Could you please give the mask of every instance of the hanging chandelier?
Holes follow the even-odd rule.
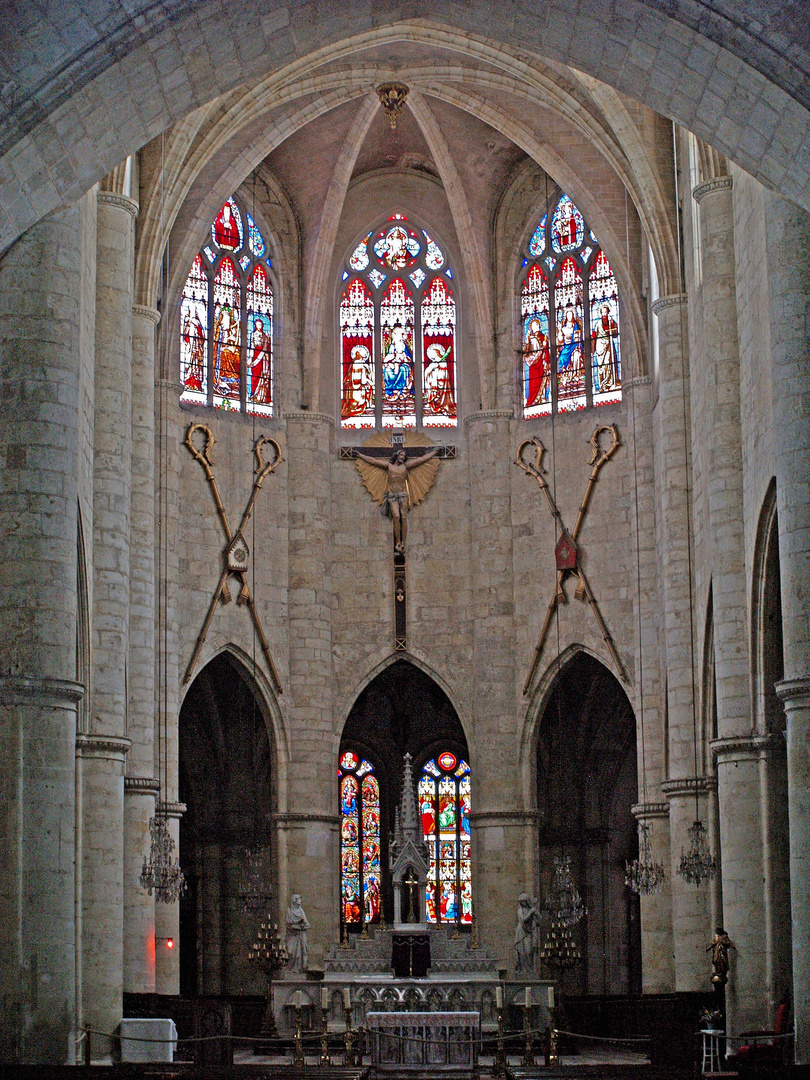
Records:
[[[173,859],[175,844],[170,834],[165,816],[158,812],[149,822],[151,841],[149,856],[144,862],[140,877],[140,883],[150,896],[154,893],[156,900],[166,903],[175,903],[187,886],[178,860]]]
[[[247,913],[254,913],[267,910],[272,896],[272,891],[268,880],[267,871],[266,849],[256,843],[245,847],[240,872],[238,895],[242,909]]]
[[[711,880],[716,876],[717,866],[708,846],[707,834],[701,820],[696,820],[688,831],[689,839],[689,852],[685,855],[682,847],[681,859],[677,872],[686,881],[697,886],[701,885],[703,881]]]
[[[554,856],[554,876],[544,904],[544,910],[550,918],[552,924],[557,923],[561,926],[570,928],[578,924],[588,912],[574,882],[571,870],[571,856]]]
[[[645,822],[638,822],[639,854],[637,859],[626,862],[625,871],[625,885],[633,891],[641,895],[651,895],[660,891],[666,876],[663,865],[654,861],[650,837],[650,826]]]

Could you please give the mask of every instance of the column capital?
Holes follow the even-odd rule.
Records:
[[[187,806],[185,803],[172,801],[158,802],[156,809],[167,818],[179,820],[187,810]]]
[[[540,812],[536,810],[521,811],[511,810],[495,810],[491,811],[479,811],[470,813],[470,822],[479,827],[485,827],[489,825],[515,827],[538,824],[540,819]]]
[[[624,382],[623,385],[626,388],[630,388],[635,389],[639,387],[646,387],[651,385],[653,379],[648,375],[640,375]]]
[[[638,822],[644,822],[651,819],[669,819],[669,802],[646,802],[633,805],[630,809],[631,814],[635,817]]]
[[[716,790],[717,784],[716,778],[712,776],[700,776],[674,779],[666,781],[661,784],[662,793],[669,799],[702,794]]]
[[[83,758],[106,759],[123,762],[132,745],[128,738],[110,735],[89,733],[79,733],[76,739],[76,756]]]
[[[718,759],[718,765],[746,760],[757,760],[766,756],[769,749],[774,744],[774,736],[770,734],[765,735],[757,734],[748,734],[712,740],[710,744],[712,754]]]
[[[160,323],[161,313],[157,310],[151,307],[145,305],[133,304],[132,309],[133,315],[144,318],[150,321],[156,326]]]
[[[101,190],[97,192],[97,203],[116,207],[127,211],[134,220],[138,216],[139,206],[136,201],[124,195],[108,191]]]
[[[150,795],[157,797],[160,791],[160,782],[157,778],[133,776],[124,776],[124,786],[125,794]]]
[[[63,703],[78,703],[85,695],[85,685],[74,681],[40,676],[8,675],[0,677],[0,697],[13,700],[20,699],[40,698]]]
[[[730,190],[733,185],[733,179],[730,175],[716,178],[695,186],[692,191],[692,198],[699,204],[704,197],[709,194],[725,190]]]
[[[326,824],[335,828],[339,827],[341,818],[337,815],[312,813],[275,813],[270,816],[272,822],[283,827],[304,827],[308,824],[315,823]]]
[[[335,421],[333,416],[324,413],[304,410],[297,410],[293,411],[283,411],[283,419],[286,421],[296,421],[317,423],[324,424],[334,427]]]
[[[657,316],[663,311],[671,307],[682,305],[687,303],[688,298],[686,293],[679,293],[660,297],[652,303],[651,308],[653,314]]]
[[[503,410],[494,409],[490,410],[483,410],[472,413],[464,418],[464,425],[467,426],[480,421],[507,420],[512,420],[514,416],[513,410]]]
[[[792,707],[810,707],[810,678],[800,678],[784,680],[776,684],[775,688],[777,695],[784,704],[787,711]]]
[[[160,390],[161,389],[176,392],[178,399],[185,389],[184,384],[175,379],[161,378],[155,379],[155,387]]]

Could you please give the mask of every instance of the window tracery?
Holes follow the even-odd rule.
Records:
[[[181,401],[212,406],[229,411],[245,411],[250,414],[272,415],[274,402],[273,341],[274,296],[268,269],[272,266],[263,234],[250,214],[236,197],[230,197],[212,222],[209,240],[195,257],[183,290],[180,308],[180,371],[183,388]]]
[[[444,251],[427,231],[414,227],[403,214],[393,214],[383,228],[369,231],[353,250],[343,271],[344,290],[340,305],[341,363],[341,427],[349,429],[447,427],[457,426],[456,306],[451,283],[453,276]]]
[[[521,289],[521,320],[523,341],[522,384],[524,418],[575,411],[621,400],[620,318],[616,277],[596,237],[569,196],[561,194],[551,214],[545,214],[530,237],[523,260],[524,276]]]

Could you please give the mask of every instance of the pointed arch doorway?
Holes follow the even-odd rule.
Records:
[[[419,921],[468,929],[472,919],[471,853],[469,815],[472,791],[467,740],[457,712],[444,691],[429,675],[408,661],[399,658],[367,685],[353,705],[344,727],[337,764],[341,819],[341,921],[348,933],[362,933],[367,924],[394,921],[394,898],[389,869],[389,841],[396,828],[396,810],[401,806],[406,754],[411,760],[414,789],[412,793],[419,842],[427,844],[427,879],[424,897],[418,899]],[[379,889],[379,904],[375,907],[375,891]]]
[[[629,701],[618,680],[601,662],[580,651],[558,673],[540,720],[537,748],[537,794],[539,817],[539,878],[544,895],[551,886],[555,856],[570,856],[573,879],[588,911],[572,932],[583,959],[565,971],[543,966],[543,974],[560,979],[568,994],[618,994],[641,993],[640,923],[638,897],[624,886],[625,862],[638,856],[637,827],[630,808],[638,802],[635,717]]]
[[[182,704],[179,721],[179,796],[187,808],[180,824],[180,857],[188,888],[180,901],[180,992],[183,997],[264,992],[263,977],[248,964],[248,953],[259,919],[268,913],[246,911],[240,895],[247,847],[259,848],[265,874],[275,896],[277,888],[271,830],[277,788],[275,762],[264,703],[243,665],[227,651],[215,657],[197,674]]]

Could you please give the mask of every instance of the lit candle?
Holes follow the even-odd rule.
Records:
[[[554,987],[550,985],[551,986],[547,986],[547,1004],[549,1009],[553,1009],[555,1006],[555,998]]]
[[[501,986],[497,984],[496,989],[496,1008],[501,1011],[503,1007],[503,990]]]
[[[344,1009],[351,1009],[351,998],[350,991],[349,987],[344,987],[343,991]]]
[[[321,1001],[321,1006],[322,1010],[327,1010],[329,1005],[328,994],[328,989],[326,986],[322,986],[320,995]]]
[[[527,1009],[531,1007],[532,1003],[532,999],[531,988],[527,986],[525,989],[525,1006]]]

